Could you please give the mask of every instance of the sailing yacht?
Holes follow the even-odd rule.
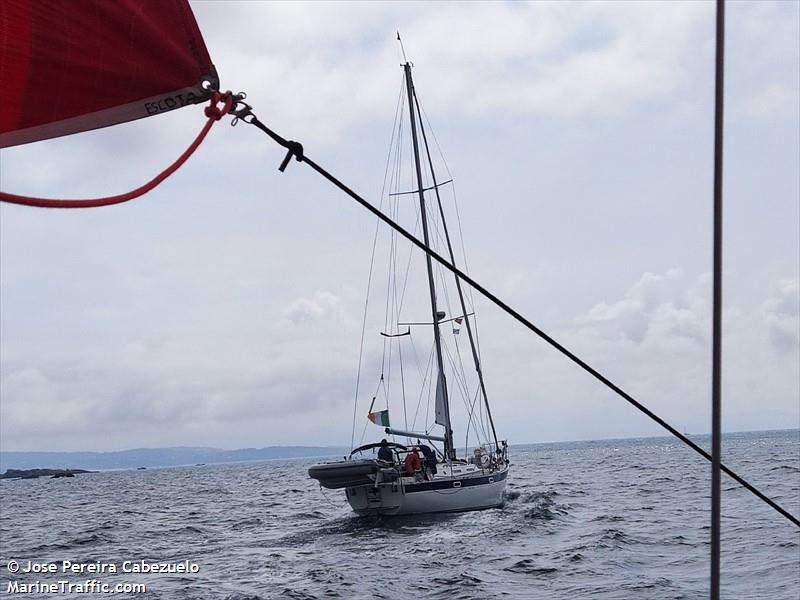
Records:
[[[434,402],[433,422],[421,431],[411,431],[404,403],[405,429],[390,426],[389,394],[382,370],[377,390],[384,389],[386,409],[374,411],[379,392],[372,398],[368,414],[369,421],[384,428],[381,441],[358,446],[343,460],[313,465],[307,473],[326,489],[343,489],[351,508],[358,514],[398,515],[479,510],[502,506],[509,467],[507,442],[498,439],[490,410],[480,357],[474,313],[469,311],[461,281],[456,277],[453,282],[458,300],[455,306],[460,315],[449,319],[440,306],[439,292],[448,300],[443,274],[435,272],[430,255],[425,254],[425,269],[431,322],[391,323],[389,332],[382,332],[385,353],[388,344],[398,344],[395,357],[402,359],[402,343],[412,339],[411,326],[419,326],[432,332],[433,343],[427,368],[421,374],[420,401],[426,391]],[[438,182],[412,76],[412,64],[403,64],[404,80],[398,107],[404,109],[403,94],[407,100],[414,168],[414,190],[390,195],[416,197],[418,204],[415,209],[425,246],[431,248],[432,240],[444,245],[452,263],[457,263],[439,190],[452,180]],[[455,444],[451,413],[453,391],[449,390],[446,366],[450,368],[451,380],[462,395],[467,412],[466,437],[461,458]],[[470,393],[468,379],[461,363],[457,339],[449,345],[444,339],[443,327],[446,323],[455,337],[465,325],[474,371],[476,393]],[[387,314],[399,316],[399,302],[396,297],[390,311],[387,298]],[[397,265],[397,247],[392,245],[390,264]],[[401,370],[402,394],[405,403],[406,381]],[[470,426],[476,439],[469,444]]]

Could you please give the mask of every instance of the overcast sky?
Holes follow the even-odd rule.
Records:
[[[400,29],[419,93],[455,180],[471,275],[680,429],[697,434],[710,429],[710,302],[714,17],[713,3],[319,3],[193,2],[193,9],[225,89],[246,90],[259,117],[365,196],[378,202],[402,72],[394,31]],[[188,164],[153,193],[127,205],[84,211],[51,211],[4,205],[0,209],[0,334],[1,368],[0,445],[1,450],[99,450],[178,445],[237,447],[283,444],[349,445],[362,312],[375,220],[305,166],[294,162],[283,175],[276,170],[285,152],[253,127],[218,125]],[[799,223],[800,93],[799,3],[788,2],[729,2],[726,74],[724,361],[723,428],[727,431],[800,427]],[[499,434],[515,443],[660,434],[661,430],[491,305],[476,296],[485,371]],[[200,106],[137,122],[0,152],[0,187],[6,192],[56,197],[90,197],[126,191],[151,178],[179,155],[204,123]],[[368,351],[363,377],[373,386],[376,355]]]

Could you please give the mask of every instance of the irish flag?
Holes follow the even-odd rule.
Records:
[[[389,417],[389,413],[388,409],[376,412],[370,412],[368,415],[368,419],[375,424],[381,426],[388,427],[390,426]]]

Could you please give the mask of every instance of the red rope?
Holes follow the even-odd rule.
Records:
[[[4,192],[0,192],[0,201],[21,205],[46,208],[89,208],[107,206],[122,203],[139,197],[152,190],[183,165],[200,145],[216,121],[220,120],[232,108],[233,98],[231,94],[224,94],[215,91],[212,95],[210,105],[205,108],[205,115],[209,118],[196,138],[176,161],[150,181],[143,185],[129,192],[118,195],[93,199],[69,200],[28,197]],[[224,102],[222,107],[217,106],[220,102]]]

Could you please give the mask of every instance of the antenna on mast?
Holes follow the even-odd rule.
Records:
[[[397,40],[399,43],[400,47],[403,57],[404,62],[407,63],[408,61],[405,52],[401,37],[400,36],[399,31],[397,31]]]

